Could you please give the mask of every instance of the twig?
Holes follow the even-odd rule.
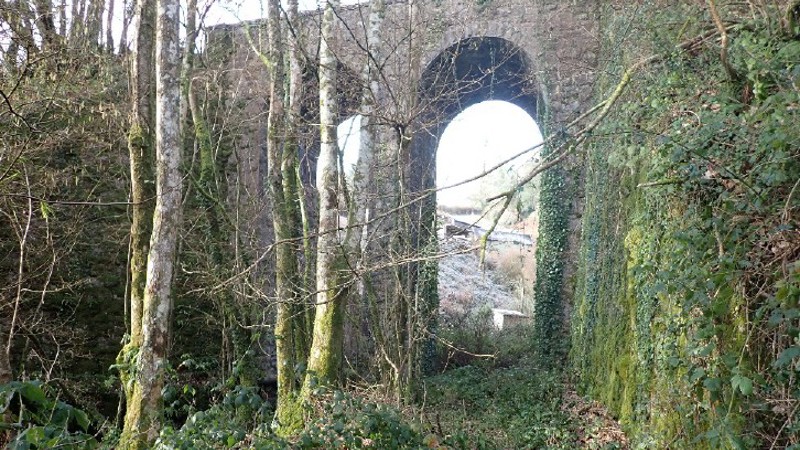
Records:
[[[33,214],[33,203],[29,198],[28,203],[26,224],[20,239],[19,244],[20,251],[17,278],[17,289],[12,316],[9,328],[8,335],[7,348],[2,350],[6,352],[6,355],[10,355],[14,336],[15,328],[22,299],[22,289],[26,256],[26,250],[27,240],[30,230]],[[28,174],[26,169],[23,165],[23,170],[25,175],[26,187],[30,195],[30,184]]]
[[[715,0],[707,0],[710,13],[720,36],[720,44],[721,48],[720,53],[720,58],[726,73],[730,81],[738,80],[738,76],[728,60],[728,46],[729,40],[726,28],[721,18],[718,10],[716,6]]]
[[[769,450],[773,450],[777,443],[780,436],[786,427],[791,423],[794,416],[800,406],[800,402],[798,402],[792,411],[784,422],[780,429],[776,435],[769,449]]]
[[[21,120],[31,131],[35,129],[26,121],[25,117],[15,111],[11,103],[9,98],[6,94],[1,88],[0,90],[0,95],[8,107],[10,113],[14,116]]]
[[[644,188],[661,186],[668,185],[677,184],[682,182],[686,180],[678,178],[669,178],[655,181],[639,183],[636,188]]]
[[[792,199],[795,192],[800,184],[800,178],[794,185],[787,198],[782,216],[783,216],[784,223],[788,223],[791,217],[790,209]]]
[[[120,202],[101,202],[79,201],[67,201],[47,199],[31,195],[15,194],[0,194],[0,197],[7,197],[18,198],[52,204],[71,206],[133,206],[145,203],[153,199],[148,199],[142,202],[132,202],[128,201]]]
[[[437,335],[433,333],[429,333],[429,335],[443,344],[447,347],[455,351],[475,357],[482,358],[496,358],[496,355],[492,354],[479,354],[473,353],[463,349],[456,347],[451,343]]]

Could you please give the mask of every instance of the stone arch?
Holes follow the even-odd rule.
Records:
[[[427,69],[434,60],[448,50],[461,42],[473,39],[501,39],[515,46],[521,50],[527,50],[529,53],[531,45],[520,45],[524,40],[523,35],[516,26],[496,21],[491,21],[480,26],[454,27],[444,32],[435,45],[426,49],[422,54],[421,60],[422,64],[423,72]],[[533,61],[529,60],[531,74],[535,73]]]
[[[443,50],[425,68],[420,78],[418,96],[422,113],[416,124],[411,149],[411,174],[416,174],[409,182],[411,191],[421,192],[435,187],[435,163],[436,149],[442,134],[452,119],[469,106],[488,100],[502,100],[518,106],[538,122],[541,117],[542,98],[530,58],[525,52],[512,42],[503,38],[488,36],[461,39]]]

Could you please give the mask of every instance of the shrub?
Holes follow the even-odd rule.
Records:
[[[388,406],[365,402],[359,398],[340,391],[328,392],[321,391],[314,399],[316,420],[311,423],[301,435],[297,443],[300,448],[418,448],[423,446],[424,436],[419,428],[405,422],[399,414]]]
[[[87,449],[98,448],[99,442],[89,433],[90,423],[89,417],[85,412],[66,403],[53,398],[45,385],[39,381],[13,381],[0,386],[0,430],[8,430],[12,432],[10,442],[7,442],[7,449],[41,449],[57,447],[67,449]]]
[[[204,411],[192,413],[184,425],[177,429],[168,426],[163,429],[155,448],[177,449],[229,448],[243,446],[243,448],[254,447],[266,449],[288,448],[287,444],[271,432],[269,425],[271,421],[272,406],[258,395],[257,388],[237,386],[228,392],[220,403]]]

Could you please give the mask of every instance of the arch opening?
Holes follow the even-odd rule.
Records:
[[[440,188],[477,175],[517,153],[540,143],[542,138],[538,125],[539,87],[531,62],[523,51],[505,39],[493,37],[466,38],[444,50],[427,66],[420,79],[419,96],[422,111],[412,145],[411,164],[413,177],[409,182],[412,191],[423,193],[436,187]],[[477,258],[471,268],[454,269],[448,258],[440,260],[437,279],[425,281],[418,287],[424,295],[439,301],[445,322],[448,308],[453,307],[453,293],[461,309],[471,302],[468,308],[507,308],[529,313],[532,308],[530,296],[535,270],[534,254],[536,194],[534,185],[513,203],[505,237],[509,242],[490,247],[488,258],[509,282],[504,286],[475,285],[473,299],[459,298],[466,289],[461,275],[452,280],[452,274],[477,269]],[[538,161],[538,151],[526,153],[493,174],[465,186],[437,192],[437,196],[420,203],[419,211],[420,222],[414,231],[418,248],[430,247],[432,242],[445,253],[454,250],[452,241],[438,239],[448,237],[447,226],[437,229],[443,223],[456,223],[453,232],[475,222],[485,205],[483,200],[506,190],[517,183],[519,177]],[[491,224],[484,222],[470,229],[472,238],[477,238]]]
[[[411,153],[411,173],[415,175],[409,181],[411,192],[423,192],[436,186],[437,164],[436,152],[448,126],[461,113],[467,113],[471,106],[486,102],[497,101],[512,105],[528,115],[535,122],[538,118],[538,86],[529,59],[521,49],[505,39],[493,37],[477,37],[465,39],[447,48],[430,63],[421,76],[419,88],[419,102],[422,112],[417,123]]]

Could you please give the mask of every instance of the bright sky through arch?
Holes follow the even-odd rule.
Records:
[[[542,136],[538,126],[531,116],[519,107],[508,102],[492,100],[483,102],[470,106],[455,117],[442,134],[437,152],[437,186],[441,187],[453,184],[480,174],[500,162],[525,149],[533,147],[542,142]],[[500,192],[485,192],[485,183],[478,180],[465,185],[438,192],[438,203],[443,206],[458,207],[466,207],[474,204],[474,200],[483,199]],[[532,160],[539,153],[537,149],[518,158],[511,164],[500,170],[508,171],[511,166],[516,174],[521,165]]]

